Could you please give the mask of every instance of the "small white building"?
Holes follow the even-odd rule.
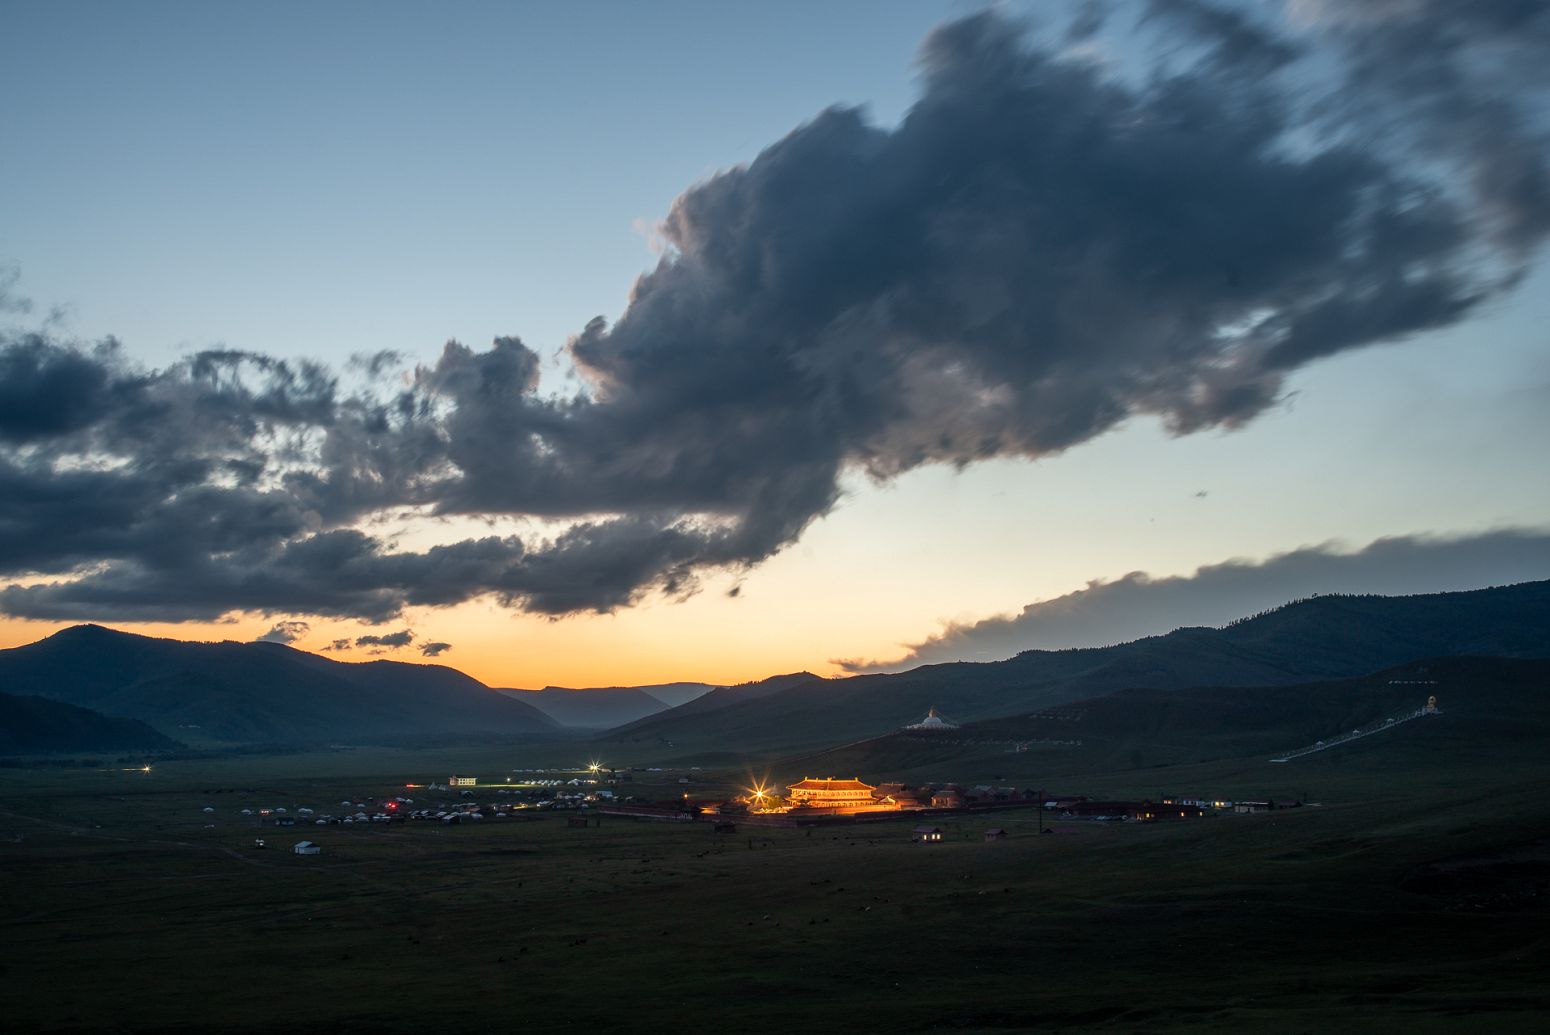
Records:
[[[294,853],[300,855],[317,855],[321,853],[321,846],[309,840],[296,843],[293,849]]]
[[[957,724],[951,723],[936,713],[936,709],[933,707],[928,710],[928,715],[919,722],[904,726],[904,730],[930,732],[937,732],[958,729]]]

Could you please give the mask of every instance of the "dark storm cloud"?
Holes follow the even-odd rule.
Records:
[[[392,352],[356,357],[343,372],[248,352],[207,350],[158,371],[138,369],[113,342],[86,346],[35,334],[0,336],[0,574],[0,611],[50,619],[210,619],[234,610],[391,620],[407,606],[449,605],[483,594],[540,614],[615,610],[651,591],[688,595],[704,570],[747,568],[778,552],[834,506],[847,470],[886,480],[920,465],[1055,454],[1143,414],[1179,433],[1244,424],[1283,397],[1286,376],[1308,362],[1462,321],[1517,280],[1548,229],[1545,140],[1529,109],[1544,100],[1543,11],[1529,5],[1372,4],[1296,4],[1291,22],[1271,24],[1263,8],[1158,0],[1139,22],[1166,43],[1151,74],[1125,76],[1034,41],[1000,15],[982,14],[939,27],[921,47],[921,98],[896,128],[876,127],[858,109],[830,108],[742,166],[717,174],[678,197],[660,230],[668,253],[637,285],[618,323],[592,320],[569,347],[585,388],[570,398],[540,395],[538,355],[514,336],[479,351],[451,341],[433,362],[404,372]],[[556,518],[536,534],[494,535],[409,552],[359,526],[411,510],[421,515]],[[1104,5],[1090,5],[1067,40],[1101,31]]]
[[[267,632],[257,637],[257,642],[271,642],[285,644],[289,644],[307,635],[310,630],[310,625],[302,621],[291,620],[278,622]]]
[[[111,341],[99,346],[97,356],[56,348],[39,335],[28,335],[8,344],[0,353],[0,440],[23,443],[80,429],[92,423],[109,403],[111,394],[126,387],[114,384],[102,359],[117,348]]]
[[[1293,6],[1347,56],[1356,88],[1343,94],[1342,113],[1389,135],[1417,142],[1430,160],[1448,164],[1470,192],[1501,246],[1523,252],[1537,245],[1550,229],[1550,181],[1545,162],[1544,88],[1550,84],[1550,6],[1539,0],[1480,0],[1463,5],[1442,0],[1371,0],[1362,4],[1304,0]]]
[[[1204,0],[1151,0],[1147,17],[1176,23],[1185,39],[1204,49],[1208,61],[1219,71],[1235,71],[1257,76],[1275,72],[1303,56],[1300,46],[1255,20],[1248,12],[1219,6]]]
[[[1346,552],[1330,545],[1303,548],[1258,562],[1234,560],[1201,568],[1190,576],[1156,577],[1138,571],[1112,581],[1094,581],[1084,589],[1025,607],[1020,614],[950,627],[940,635],[909,648],[902,658],[885,662],[840,661],[852,672],[893,671],[922,664],[959,660],[982,661],[1005,659],[1023,650],[1103,646],[1190,626],[1217,626],[1312,594],[1337,593],[1411,594],[1466,589],[1550,578],[1550,531],[1508,530],[1461,538],[1396,537],[1377,540],[1359,551]]]
[[[1304,128],[1279,80],[1243,76],[1293,56],[1235,18],[1195,5],[1165,4],[1191,25],[1211,20],[1210,60],[1136,90],[1023,45],[1003,20],[985,14],[938,29],[924,45],[925,94],[896,131],[877,130],[853,109],[831,109],[747,166],[718,176],[680,197],[662,230],[674,254],[637,285],[629,309],[612,329],[593,323],[572,347],[583,368],[607,388],[609,417],[666,416],[676,426],[642,444],[652,459],[698,475],[714,500],[795,463],[859,463],[883,478],[932,460],[961,463],[996,454],[1046,455],[1087,439],[1135,413],[1157,413],[1178,431],[1247,421],[1277,398],[1286,372],[1311,359],[1451,323],[1491,296],[1498,282],[1477,269],[1479,236],[1468,201],[1406,176],[1399,160],[1337,139],[1318,149],[1292,148],[1287,137]],[[739,457],[737,487],[718,477],[725,456]],[[717,428],[722,449],[705,450]]]
[[[413,639],[415,635],[408,629],[381,635],[365,635],[355,638],[355,646],[374,646],[390,648],[401,648],[408,645]]]
[[[453,646],[449,643],[443,642],[431,642],[421,645],[420,650],[422,656],[432,657],[436,657],[451,650]]]

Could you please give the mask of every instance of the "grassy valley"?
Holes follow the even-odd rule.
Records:
[[[715,833],[710,823],[643,823],[612,817],[576,830],[559,817],[447,828],[440,823],[326,828],[279,838],[239,808],[395,794],[450,797],[401,787],[428,774],[425,753],[341,752],[334,776],[309,763],[190,762],[158,767],[154,773],[17,773],[0,794],[0,858],[7,870],[1,950],[8,1021],[24,1031],[294,1030],[321,1025],[372,1031],[470,1030],[510,1021],[547,1029],[619,1027],[645,1032],[728,1026],[752,1032],[894,1030],[1360,1031],[1452,1031],[1465,1018],[1488,1031],[1535,1031],[1550,1001],[1549,826],[1541,804],[1550,763],[1520,748],[1505,767],[1454,712],[1288,767],[1253,758],[1067,775],[1083,791],[1139,795],[1166,788],[1292,797],[1309,788],[1319,803],[1284,812],[1152,825],[1052,822],[1042,837],[1032,809],[939,818],[948,838],[933,847],[910,842],[911,818],[862,825]],[[695,793],[714,795],[744,779],[740,772],[697,773]],[[675,774],[638,773],[645,794],[676,794]],[[297,838],[316,837],[325,854],[305,859],[283,850]],[[506,764],[535,763],[548,747],[505,752]],[[1007,841],[984,843],[987,826],[1009,830]]]
[[[521,1023],[542,1030],[941,1031],[1145,1031],[1538,1032],[1550,998],[1550,822],[1542,803],[1550,778],[1550,659],[1526,657],[1545,636],[1541,586],[1440,599],[1311,601],[1221,630],[1188,630],[1116,649],[1023,655],[997,666],[956,666],[843,682],[794,676],[681,705],[675,722],[705,724],[676,743],[663,714],[590,740],[556,738],[551,726],[526,734],[449,737],[420,747],[295,745],[290,752],[213,751],[104,758],[73,766],[16,763],[0,787],[0,1011],[11,1030],[48,1032],[464,1031]],[[538,795],[580,792],[613,771],[618,796],[697,807],[727,800],[752,783],[831,774],[927,786],[988,784],[1103,799],[1156,800],[1169,795],[1302,802],[1296,808],[1153,823],[1080,821],[1025,805],[772,828],[735,817],[658,823],[599,812],[515,808]],[[139,665],[134,681],[84,678],[73,692],[97,701],[178,700],[176,673]],[[341,822],[396,798],[433,814],[479,804],[482,821]],[[928,735],[896,729],[924,713],[927,694],[962,726]],[[827,692],[838,716],[861,715],[882,733],[843,741],[844,720],[824,725]],[[409,681],[384,692],[401,700],[426,693],[413,666],[364,668]],[[1281,763],[1268,759],[1356,729],[1382,731]],[[1333,679],[1329,671],[1424,645],[1431,652]],[[1252,675],[1243,685],[1186,681],[1201,670]],[[757,736],[714,738],[715,723],[734,733],[758,715],[770,723]],[[1391,725],[1436,694],[1442,713]],[[921,822],[942,829],[938,845],[911,839]],[[475,788],[447,788],[452,773],[479,778]],[[314,665],[268,648],[253,657]],[[301,839],[322,846],[316,857],[289,851]]]

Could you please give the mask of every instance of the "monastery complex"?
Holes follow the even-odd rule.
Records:
[[[881,811],[896,811],[901,807],[892,795],[880,792],[878,788],[856,779],[817,779],[808,777],[788,787],[787,810],[800,810],[805,813],[844,814]]]

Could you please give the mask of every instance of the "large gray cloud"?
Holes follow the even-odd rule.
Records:
[[[935,662],[1001,660],[1024,650],[1105,646],[1190,626],[1217,626],[1309,595],[1329,593],[1413,594],[1467,589],[1550,578],[1550,531],[1508,530],[1461,538],[1399,537],[1380,539],[1353,553],[1329,544],[1287,552],[1262,561],[1232,560],[1204,567],[1187,576],[1155,577],[1137,571],[1111,581],[1093,581],[1084,589],[1026,606],[1019,614],[950,627],[941,634],[909,647],[903,656],[887,661],[839,661],[851,672],[893,671]]]
[[[1348,9],[1302,2],[1293,21],[1273,24],[1257,9],[1158,0],[1141,23],[1165,43],[1149,74],[1115,74],[990,13],[943,25],[921,47],[921,98],[896,128],[873,126],[858,109],[830,108],[757,156],[684,192],[661,227],[669,253],[638,284],[618,322],[589,322],[569,348],[585,387],[571,398],[542,394],[536,353],[514,337],[480,351],[449,342],[435,361],[400,374],[391,355],[364,357],[346,372],[244,352],[208,350],[159,371],[138,368],[113,341],[79,345],[34,332],[0,337],[0,579],[0,611],[39,618],[209,619],[233,610],[390,620],[411,605],[443,606],[485,594],[546,615],[625,607],[647,592],[692,593],[700,572],[759,564],[833,507],[848,469],[886,480],[919,465],[1058,453],[1139,414],[1157,415],[1176,433],[1243,424],[1276,402],[1291,371],[1320,358],[1459,322],[1518,281],[1550,226],[1542,130],[1544,10],[1506,2],[1473,5],[1467,18],[1422,1]],[[408,552],[365,522],[410,509],[435,515],[514,515],[561,520],[547,535],[494,535]]]
[[[1447,166],[1474,192],[1490,231],[1504,248],[1526,250],[1536,246],[1550,228],[1550,180],[1544,158],[1547,141],[1542,92],[1550,80],[1550,12],[1543,0],[1486,0],[1461,5],[1444,0],[1369,0],[1359,5],[1326,0],[1293,0],[1292,10],[1310,21],[1348,60],[1354,89],[1341,93],[1345,116],[1354,109],[1361,124],[1391,137],[1412,140],[1431,160]]]

